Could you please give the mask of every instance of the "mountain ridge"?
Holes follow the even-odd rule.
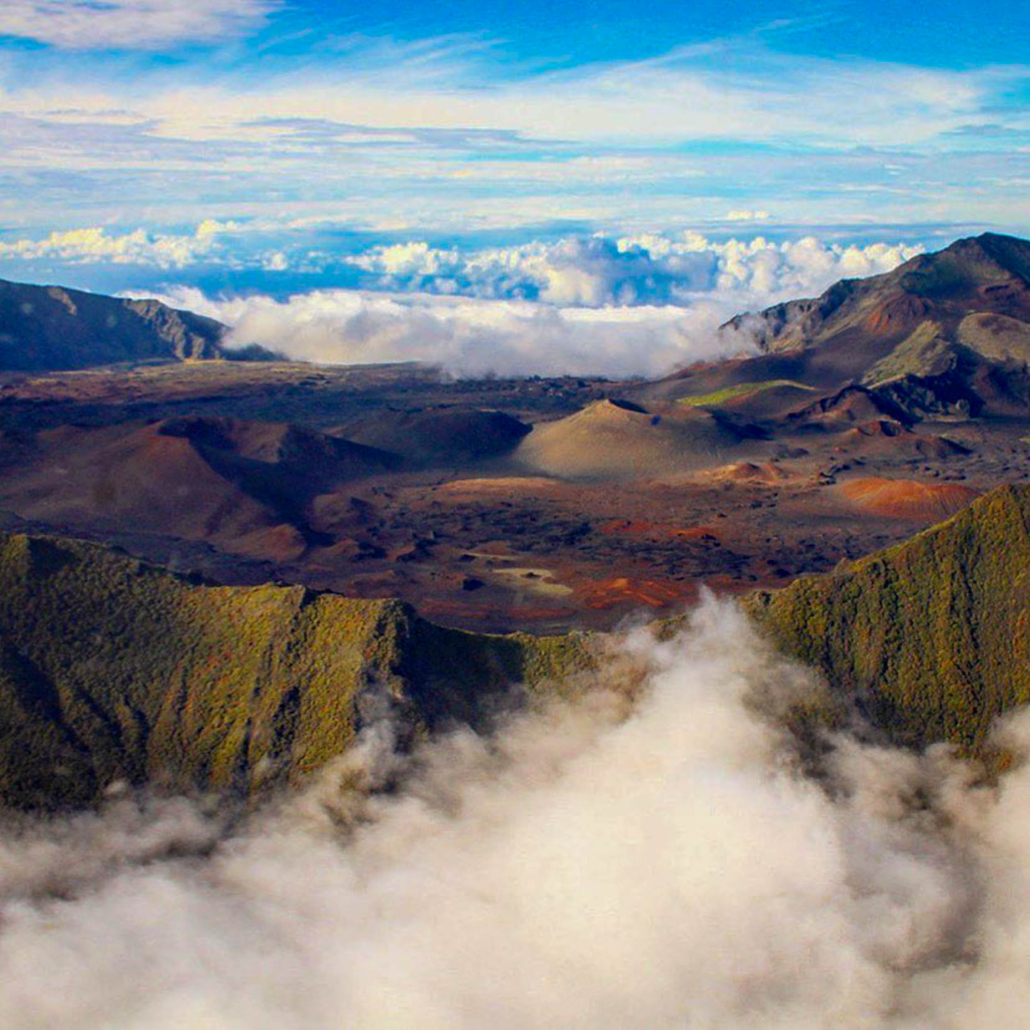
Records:
[[[0,280],[0,369],[11,371],[71,371],[125,362],[206,360],[219,358],[268,356],[268,351],[251,351],[233,354],[221,345],[228,328],[218,321],[184,310],[172,308],[154,299],[124,299],[53,285],[44,286]]]
[[[357,600],[300,586],[227,587],[182,577],[106,546],[50,536],[0,533],[0,803],[23,808],[76,807],[96,803],[115,783],[153,783],[179,791],[230,791],[247,797],[277,784],[296,783],[346,749],[367,722],[388,716],[401,745],[453,721],[487,727],[497,707],[516,702],[517,688],[531,693],[545,682],[568,682],[568,674],[592,664],[586,637],[483,636],[439,627],[420,619],[409,605],[393,600]]]
[[[277,784],[298,783],[350,746],[368,722],[388,716],[401,748],[450,723],[488,729],[495,713],[524,697],[575,696],[597,668],[606,637],[576,633],[547,637],[481,634],[437,627],[397,600],[365,601],[300,586],[225,587],[176,575],[102,545],[53,537],[0,533],[0,802],[17,807],[74,807],[96,803],[117,782],[258,796]],[[837,704],[854,705],[868,725],[894,743],[920,748],[944,740],[971,754],[985,753],[996,718],[1030,699],[1030,485],[998,487],[951,518],[887,550],[841,565],[831,574],[800,577],[781,590],[752,592],[741,603],[777,648],[824,673]],[[675,631],[675,621],[655,624],[662,636]]]
[[[895,742],[918,747],[945,740],[975,754],[986,746],[997,717],[1030,701],[1030,485],[1005,485],[979,498],[954,516],[893,547],[841,565],[830,575],[800,577],[778,592],[760,591],[750,596],[744,605],[781,649],[823,672],[837,691],[853,697],[868,718]]]
[[[911,421],[986,416],[1025,417],[1030,413],[1030,240],[988,233],[958,240],[942,250],[915,256],[891,271],[871,277],[838,280],[817,297],[785,301],[758,312],[743,312],[723,324],[719,331],[728,342],[744,343],[755,352],[715,365],[685,369],[639,391],[641,397],[676,399],[708,394],[744,383],[791,380],[827,394],[858,383],[880,393],[886,402],[904,409]]]
[[[977,237],[960,238],[942,250],[913,257],[889,272],[870,277],[838,280],[817,297],[796,299],[777,304],[756,313],[745,312],[727,321],[721,328],[749,332],[761,349],[770,352],[782,352],[813,345],[809,338],[824,329],[824,324],[851,304],[858,304],[888,288],[895,288],[893,303],[866,313],[870,330],[886,334],[913,319],[920,320],[935,309],[934,301],[947,294],[979,292],[979,296],[992,303],[1003,303],[1030,315],[1030,242],[1014,237],[986,232]]]

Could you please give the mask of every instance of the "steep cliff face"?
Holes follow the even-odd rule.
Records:
[[[583,638],[490,637],[443,629],[419,620],[408,606],[392,601],[360,601],[292,586],[218,587],[195,584],[101,546],[62,539],[11,535],[0,537],[0,802],[21,807],[55,807],[90,804],[113,783],[155,781],[176,789],[233,789],[249,794],[275,782],[295,782],[345,750],[364,723],[390,713],[403,743],[452,720],[485,726],[500,701],[511,697],[513,683],[532,688],[591,662]]]
[[[947,740],[973,752],[982,747],[998,714],[1030,701],[1030,486],[1006,486],[987,494],[949,520],[896,547],[843,566],[830,576],[800,578],[781,591],[753,594],[745,604],[782,649],[823,670],[835,691],[854,698],[876,724],[896,741],[916,746]]]
[[[155,300],[126,300],[52,286],[37,286],[0,280],[0,369],[18,371],[76,370],[121,362],[161,359],[177,360],[217,358],[225,356],[219,343],[226,327],[213,319],[173,309]]]

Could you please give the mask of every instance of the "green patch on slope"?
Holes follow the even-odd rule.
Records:
[[[678,403],[694,407],[717,407],[730,401],[780,387],[788,387],[810,392],[815,388],[796,381],[782,379],[738,384],[706,394],[686,396],[678,399]]]

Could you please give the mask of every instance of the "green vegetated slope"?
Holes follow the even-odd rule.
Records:
[[[389,712],[403,733],[413,738],[454,719],[482,726],[516,682],[532,689],[591,663],[584,638],[493,637],[448,630],[426,623],[400,602],[354,600],[297,586],[221,587],[193,583],[99,545],[55,538],[0,534],[0,802],[23,807],[54,807],[90,804],[113,782],[160,782],[177,789],[233,788],[248,794],[270,783],[299,780],[347,748],[362,725]]]
[[[801,391],[811,391],[815,388],[789,379],[777,379],[758,382],[751,382],[735,384],[706,394],[689,395],[678,398],[678,403],[694,407],[716,407],[739,398],[747,397],[777,388],[791,388]]]
[[[55,538],[0,534],[0,804],[48,808],[91,804],[115,781],[162,783],[174,789],[231,789],[249,795],[273,783],[298,782],[347,748],[363,725],[389,714],[404,744],[455,721],[483,728],[513,695],[576,690],[575,672],[594,668],[594,642],[577,634],[546,638],[474,634],[434,626],[401,602],[356,600],[294,586],[222,587],[194,583],[100,545]],[[1009,487],[987,494],[955,517],[891,549],[839,567],[831,576],[801,578],[781,591],[753,593],[744,604],[783,650],[824,671],[837,698],[854,698],[893,741],[916,746],[949,740],[974,753],[983,747],[996,715],[1030,700],[1030,487]]]
[[[781,648],[822,670],[836,690],[856,697],[871,718],[897,742],[916,745],[949,740],[974,753],[983,746],[997,715],[1030,699],[1030,487],[1005,486],[985,495],[953,518],[893,548],[843,566],[830,576],[800,578],[781,591],[752,594],[745,604]]]

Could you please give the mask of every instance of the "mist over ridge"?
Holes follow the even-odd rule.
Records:
[[[827,736],[819,782],[806,776],[806,759],[780,722],[785,711],[820,693],[814,674],[773,654],[731,604],[707,600],[678,637],[662,645],[639,633],[624,641],[624,658],[601,673],[600,692],[515,719],[491,740],[460,731],[403,761],[391,753],[389,725],[369,727],[364,743],[302,794],[285,797],[232,829],[187,802],[115,800],[100,814],[23,826],[6,836],[0,855],[4,934],[0,942],[0,1016],[5,1026],[301,1028],[347,1023],[356,1027],[572,1026],[869,1027],[963,1026],[1020,1009],[1025,929],[1015,899],[1027,896],[1027,838],[1017,814],[1029,787],[1025,768],[991,788],[939,746],[921,755],[861,743],[847,732]],[[401,791],[356,802],[338,784],[400,777]],[[625,707],[626,663],[647,673],[635,707]],[[1018,753],[1027,746],[1026,719],[1017,717],[1004,731]]]

